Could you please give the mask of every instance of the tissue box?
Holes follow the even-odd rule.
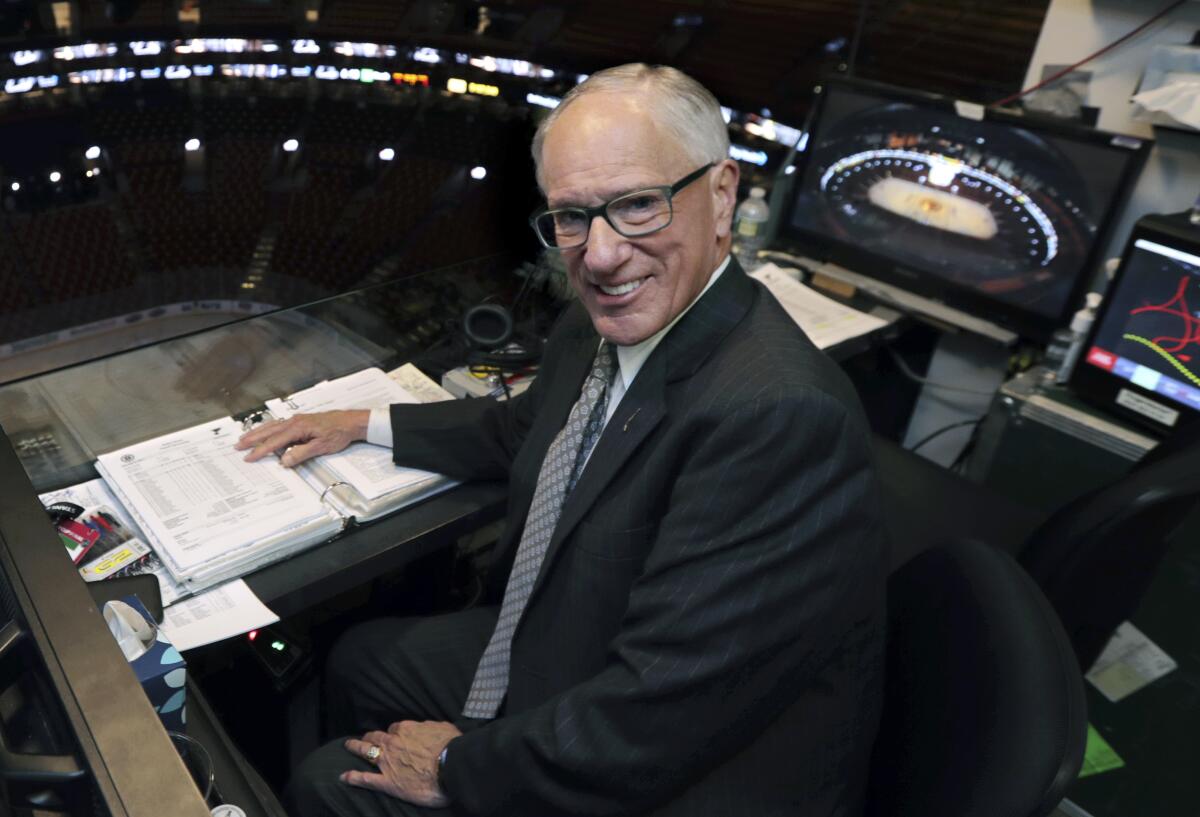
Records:
[[[186,695],[186,661],[157,626],[156,639],[145,653],[129,663],[166,729],[181,732],[185,731],[186,717],[185,711]],[[129,596],[122,599],[153,625],[153,618],[136,596]]]

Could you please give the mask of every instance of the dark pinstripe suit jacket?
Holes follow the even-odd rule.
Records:
[[[866,426],[852,388],[837,367],[814,347],[769,294],[734,263],[654,350],[611,418],[564,510],[513,643],[509,694],[503,717],[452,742],[444,781],[457,813],[530,817],[541,815],[858,815],[866,766],[878,718],[886,561]],[[506,404],[477,401],[393,409],[396,461],[470,478],[510,477],[508,524],[500,545],[511,563],[544,454],[577,397],[599,341],[583,308],[569,307],[548,343],[540,376],[526,394]]]

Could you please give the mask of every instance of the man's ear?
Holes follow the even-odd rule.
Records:
[[[713,198],[717,237],[722,238],[731,235],[733,218],[740,175],[740,169],[736,162],[727,158],[717,166],[716,172],[712,174],[711,191]]]

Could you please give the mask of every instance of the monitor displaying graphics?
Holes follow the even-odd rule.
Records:
[[[1200,416],[1200,228],[1189,225],[1184,217],[1149,217],[1140,221],[1134,230],[1117,273],[1070,382],[1075,391],[1125,415],[1164,431]]]
[[[800,244],[839,265],[926,296],[1034,338],[1042,338],[1066,320],[1095,264],[1096,250],[1122,192],[1146,153],[1144,142],[1069,124],[989,111],[976,117],[960,116],[952,100],[866,83],[834,80],[824,87],[807,141],[803,169],[784,231]]]

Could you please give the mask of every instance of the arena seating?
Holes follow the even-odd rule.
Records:
[[[259,299],[278,294],[271,281],[303,282],[306,296],[335,294],[392,274],[409,274],[506,249],[507,241],[495,225],[505,202],[493,175],[487,184],[469,179],[468,170],[479,163],[494,169],[528,150],[525,127],[481,106],[421,89],[402,95],[363,89],[355,100],[243,94],[253,81],[237,80],[223,93],[194,96],[180,88],[155,94],[126,90],[88,95],[80,130],[107,152],[98,198],[86,204],[36,206],[0,213],[0,229],[10,230],[16,241],[8,254],[0,254],[0,293],[11,314],[79,301],[107,292],[148,286],[159,299],[246,298],[242,284],[253,271]],[[183,143],[194,136],[204,143],[203,171],[188,177]],[[84,306],[84,315],[62,314],[64,326],[100,317]],[[300,140],[300,152],[286,155],[280,147],[288,137]],[[395,151],[391,162],[378,158],[382,147]],[[14,318],[0,342],[19,329]],[[281,304],[293,302],[294,296],[277,296]]]

